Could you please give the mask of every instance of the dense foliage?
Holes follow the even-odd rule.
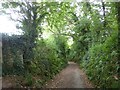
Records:
[[[119,26],[117,22],[117,17],[115,17],[114,16],[116,15],[116,8],[114,3],[106,3],[102,2],[101,5],[99,4],[95,6],[93,5],[95,4],[86,3],[82,3],[84,7],[83,6],[83,10],[84,16],[79,19],[81,19],[78,24],[80,25],[78,26],[76,26],[75,29],[79,35],[73,45],[74,53],[76,53],[75,56],[78,56],[74,58],[76,59],[77,57],[78,62],[81,62],[81,64],[80,64],[84,69],[89,77],[89,79],[95,83],[95,87],[103,87],[116,88],[120,86],[119,74],[119,67],[120,69],[118,58],[118,46],[119,48],[118,39],[118,33],[119,29],[116,27],[120,27]],[[103,15],[102,16],[99,12],[99,10],[95,10],[94,7],[98,7],[103,9],[102,10]],[[114,8],[109,8],[112,7]],[[86,12],[87,11],[89,12]]]
[[[3,75],[22,75],[25,79],[26,83],[24,85],[28,86],[32,86],[41,87],[46,81],[50,79],[66,66],[68,61],[74,61],[78,63],[84,69],[90,80],[94,83],[95,87],[119,88],[120,86],[119,74],[120,69],[119,52],[119,38],[118,40],[120,25],[120,20],[119,3],[114,3],[100,2],[96,3],[92,2],[74,2],[76,3],[68,2],[43,2],[39,3],[31,2],[12,2],[8,3],[3,3],[4,9],[12,9],[15,13],[20,15],[20,18],[14,19],[18,23],[17,28],[19,28],[24,32],[20,35],[13,35],[11,36],[3,34]],[[43,37],[44,33],[50,33],[50,35],[47,39]],[[68,44],[71,38],[73,42],[71,45]],[[40,79],[35,79],[32,77],[38,77],[38,75]]]

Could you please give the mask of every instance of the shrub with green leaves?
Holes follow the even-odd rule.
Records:
[[[96,87],[102,87],[117,88],[119,87],[119,82],[120,82],[117,75],[118,74],[117,70],[119,66],[117,62],[117,54],[118,56],[117,51],[117,37],[115,33],[113,36],[107,38],[107,40],[102,44],[97,44],[94,46],[90,48],[89,53],[89,58],[88,60],[84,60],[82,65],[84,68],[86,72],[89,77],[89,79],[95,83]]]

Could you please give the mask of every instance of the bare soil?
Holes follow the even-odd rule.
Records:
[[[73,62],[69,62],[69,65],[64,69],[57,75],[53,78],[53,80],[48,81],[45,86],[45,88],[93,88],[93,86],[88,79],[86,75],[83,71],[84,70],[81,70],[77,64]]]
[[[79,65],[77,65],[77,64],[73,62],[69,62],[69,65],[58,74],[51,80],[47,82],[45,86],[43,87],[48,88],[93,88],[93,85],[91,84],[83,70],[80,69]],[[1,79],[2,83],[2,87],[5,88],[16,87],[16,85],[17,85],[22,88],[21,86],[23,85],[20,83],[24,83],[25,80],[20,76],[12,76],[8,75],[10,76],[6,76]]]

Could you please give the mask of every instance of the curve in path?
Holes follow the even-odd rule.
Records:
[[[49,81],[49,83],[48,81],[45,87],[48,88],[93,88],[92,84],[91,84],[87,78],[87,76],[85,74],[82,70],[81,71],[79,67],[76,63],[72,62],[69,62],[69,65],[64,69],[57,75],[53,78],[54,79]]]

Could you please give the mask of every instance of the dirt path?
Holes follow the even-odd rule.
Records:
[[[79,69],[79,67],[76,63],[70,62],[69,61],[69,65],[64,69],[57,75],[56,75],[54,79],[48,82],[45,87],[48,88],[93,88],[92,84],[88,82],[90,81],[87,79],[87,77],[83,71]]]

